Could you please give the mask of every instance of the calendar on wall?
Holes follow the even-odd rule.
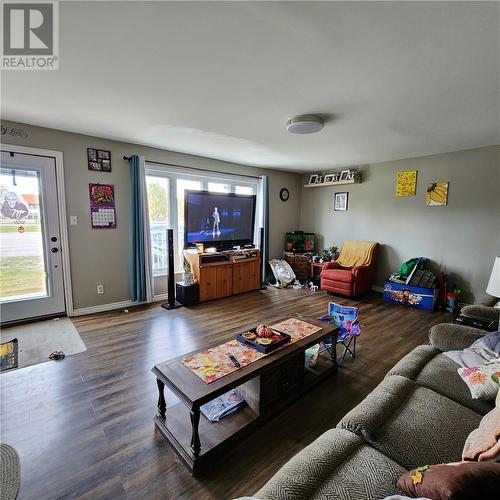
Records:
[[[99,229],[112,229],[116,228],[116,216],[114,190],[114,186],[109,184],[89,183],[89,190],[91,222],[92,228]]]

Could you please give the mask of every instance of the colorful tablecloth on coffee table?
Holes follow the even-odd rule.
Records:
[[[248,345],[242,343],[237,340],[233,340],[205,351],[195,353],[184,357],[181,362],[206,383],[210,383],[223,377],[268,355],[260,352]],[[279,332],[290,334],[291,338],[290,344],[296,342],[322,329],[322,328],[294,318],[291,318],[270,327]],[[236,367],[229,358],[230,355],[234,356],[240,365],[240,367]],[[286,344],[278,349],[286,348]]]

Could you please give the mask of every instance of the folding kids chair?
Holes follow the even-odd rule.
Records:
[[[342,344],[344,347],[344,351],[338,362],[338,366],[342,364],[348,352],[351,354],[352,358],[355,358],[356,352],[356,339],[359,335],[361,330],[358,320],[358,308],[354,307],[344,306],[331,302],[330,301],[328,309],[328,315],[331,323],[339,327],[339,330],[337,338],[337,344]]]

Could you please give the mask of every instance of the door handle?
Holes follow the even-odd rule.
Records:
[[[56,247],[52,247],[51,250],[52,253],[56,253],[60,250]]]

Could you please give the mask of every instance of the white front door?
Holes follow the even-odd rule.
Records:
[[[49,315],[65,313],[64,287],[60,238],[55,159],[50,157],[2,151],[0,167],[0,310],[2,323]]]

